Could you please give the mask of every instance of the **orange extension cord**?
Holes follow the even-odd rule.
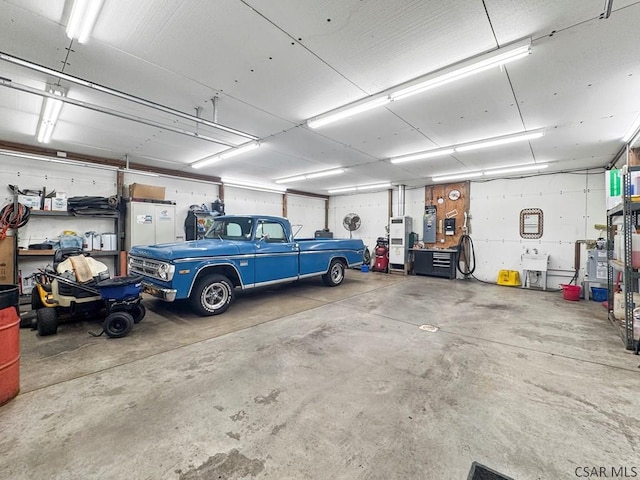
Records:
[[[22,204],[18,203],[18,209],[15,213],[13,202],[0,209],[0,240],[4,240],[6,238],[8,229],[16,229],[25,225],[28,221],[30,213],[30,209]]]

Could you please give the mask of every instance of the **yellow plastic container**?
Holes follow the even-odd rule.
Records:
[[[498,285],[513,286],[520,286],[521,284],[519,275],[519,271],[509,270],[500,270],[498,274],[498,278],[497,283]]]

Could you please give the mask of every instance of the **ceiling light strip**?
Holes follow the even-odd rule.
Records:
[[[295,176],[282,178],[274,181],[279,184],[285,183],[289,183],[311,179],[318,178],[340,174],[345,173],[346,170],[342,168],[333,169],[324,171],[314,172],[307,174],[303,174]]]
[[[213,156],[207,157],[196,162],[190,165],[192,168],[197,169],[205,167],[217,162],[223,160],[242,154],[260,147],[261,144],[258,142],[251,142],[225,151],[220,153]]]
[[[463,152],[475,150],[513,143],[541,138],[544,134],[544,130],[538,130],[534,131],[531,131],[510,135],[482,140],[454,147],[455,152]]]
[[[221,179],[223,185],[226,187],[232,187],[252,190],[259,191],[282,194],[286,193],[286,188],[273,185],[269,185],[259,184],[226,178]]]
[[[360,191],[378,189],[382,189],[391,188],[391,183],[383,183],[367,185],[354,186],[334,189],[327,190],[329,194],[338,193],[344,193],[356,191]]]
[[[444,69],[416,80],[411,81],[409,85],[390,93],[391,100],[397,100],[421,93],[430,89],[450,83],[487,70],[494,67],[501,66],[527,56],[531,53],[531,43],[529,39],[527,41],[514,44],[510,46],[502,48],[456,65]]]
[[[392,101],[396,101],[457,80],[476,74],[494,67],[498,67],[525,57],[531,53],[532,49],[531,39],[526,39],[484,54],[469,59],[390,88],[370,97],[347,104],[307,120],[307,126],[311,128],[317,128],[328,124],[386,104]]]
[[[311,119],[307,120],[307,126],[311,128],[317,128],[336,121],[370,110],[389,103],[392,100],[387,96],[374,98],[357,104],[351,104],[346,108],[335,111],[335,110],[327,114],[320,115]]]
[[[36,134],[37,143],[49,143],[63,106],[63,102],[59,99],[64,96],[64,92],[61,88],[55,87],[49,90],[50,96],[46,96],[43,100],[39,122]]]
[[[541,138],[545,133],[543,128],[538,130],[529,131],[497,137],[494,137],[458,145],[453,145],[437,149],[414,153],[396,157],[392,157],[388,160],[394,164],[426,159],[434,158],[442,156],[450,155],[456,152],[463,152],[513,143]]]
[[[466,172],[455,174],[440,176],[435,176],[431,178],[435,182],[463,179],[475,178],[479,177],[483,175],[483,173],[478,171],[471,172]]]
[[[428,151],[396,157],[391,158],[390,162],[395,164],[408,162],[418,160],[433,158],[449,155],[454,153],[454,148],[444,148],[440,149]]]
[[[67,97],[63,97],[62,100],[65,104],[68,103],[83,108],[142,124],[188,136],[220,145],[229,147],[233,147],[233,145],[223,141],[194,132],[163,124],[144,118],[114,110],[86,102],[77,100]],[[31,87],[0,78],[0,85],[9,88],[45,97],[56,98],[53,94]]]
[[[63,159],[55,157],[26,153],[10,150],[0,149],[0,155],[12,156],[13,157],[33,160],[77,166],[106,170],[115,171],[119,169],[119,166],[102,165],[94,163]]]
[[[534,164],[536,165],[531,165],[515,167],[502,168],[487,170],[483,172],[485,176],[490,175],[498,175],[521,172],[542,170],[548,168],[549,164]]]
[[[221,130],[246,138],[253,140],[258,140],[258,137],[223,125],[158,104],[142,98],[119,91],[60,72],[7,54],[0,51],[0,60],[2,60],[49,75],[98,91],[129,101],[176,116]],[[222,144],[222,141],[217,142]]]
[[[73,39],[77,39],[80,44],[85,43],[89,38],[92,30],[94,26],[103,3],[103,0],[74,0],[74,1],[66,31],[68,38]]]

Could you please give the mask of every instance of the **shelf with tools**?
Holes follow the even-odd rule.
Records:
[[[73,239],[73,249],[79,243],[81,248],[91,256],[109,259],[108,266],[114,275],[121,275],[121,248],[123,236],[123,224],[119,210],[112,205],[103,209],[88,209],[85,214],[68,211],[65,198],[65,210],[43,210],[34,205],[25,212],[25,224],[15,231],[14,275],[20,285],[22,294],[30,294],[30,275],[38,269],[44,267],[43,262],[52,263],[57,248],[68,248],[61,241]],[[14,205],[20,204],[18,193],[14,191]],[[88,198],[103,198],[104,202],[114,202],[113,198],[89,197]]]

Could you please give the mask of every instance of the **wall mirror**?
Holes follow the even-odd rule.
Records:
[[[543,211],[538,208],[521,209],[519,226],[520,230],[520,237],[527,239],[538,239],[542,237],[543,233]]]

